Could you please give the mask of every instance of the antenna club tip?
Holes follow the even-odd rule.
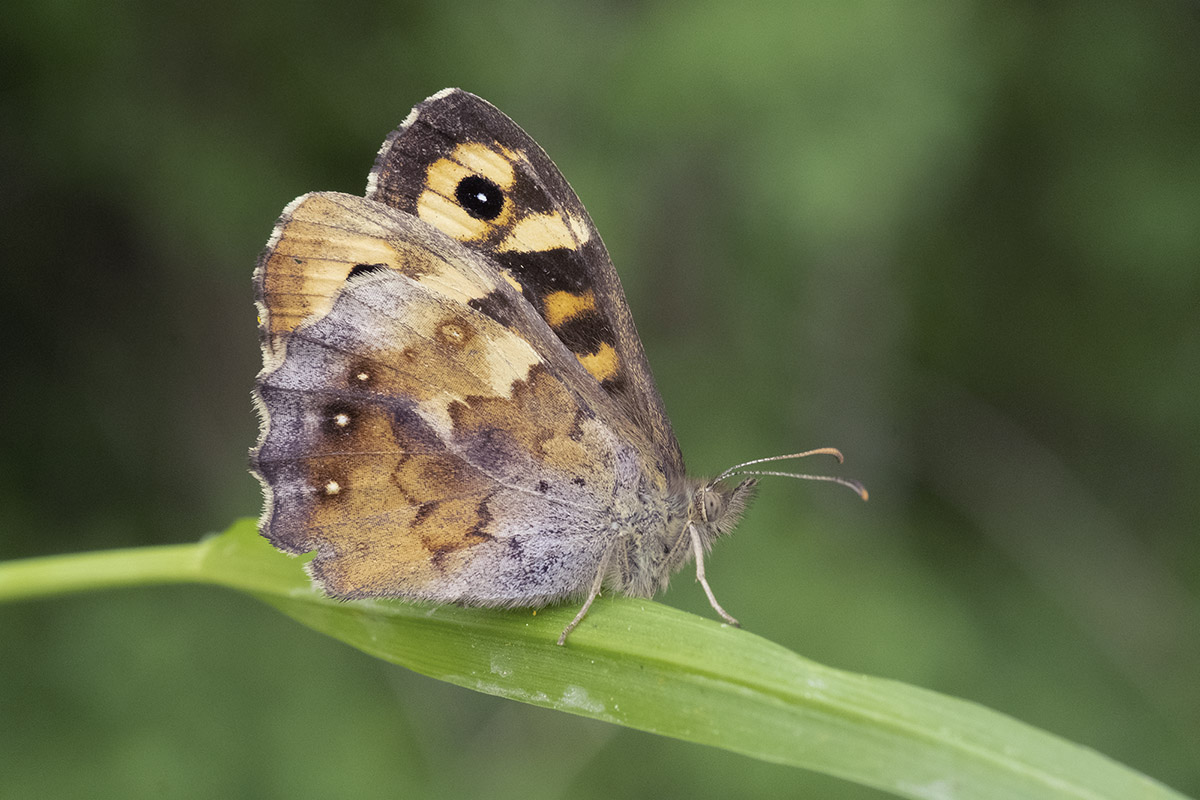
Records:
[[[869,493],[865,486],[859,481],[851,479],[847,479],[843,481],[839,481],[857,493],[863,501],[867,501],[869,498]]]
[[[867,501],[870,497],[867,489],[860,481],[849,479],[833,478],[833,480],[846,486],[859,495],[863,501]]]
[[[832,447],[822,447],[796,455],[802,457],[813,455],[829,455],[835,457],[839,463],[844,463],[845,459],[844,455],[838,448]]]

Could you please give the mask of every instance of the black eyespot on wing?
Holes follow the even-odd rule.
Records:
[[[483,177],[476,175],[471,175],[462,179],[456,188],[455,195],[457,201],[472,217],[487,221],[493,220],[500,215],[504,205],[504,193],[495,183]]]
[[[347,276],[347,280],[360,275],[378,271],[387,268],[387,265],[382,263],[376,263],[372,264],[357,264],[351,269]]]

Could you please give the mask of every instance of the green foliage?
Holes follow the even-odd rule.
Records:
[[[221,585],[251,593],[300,622],[387,661],[477,691],[725,749],[767,761],[821,771],[908,797],[1025,798],[1032,800],[1166,798],[1183,797],[1099,755],[974,704],[896,683],[822,667],[752,634],[646,601],[621,598],[600,600],[564,648],[554,642],[575,609],[561,605],[535,616],[528,610],[499,611],[378,601],[338,602],[314,590],[297,561],[275,551],[257,533],[253,521],[247,520],[196,545],[109,552],[0,564],[0,602],[91,589],[193,581]]]

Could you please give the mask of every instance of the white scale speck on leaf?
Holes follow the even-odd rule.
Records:
[[[602,713],[605,709],[603,703],[591,699],[584,688],[576,686],[571,686],[566,689],[560,702],[560,707],[576,709],[594,713]]]

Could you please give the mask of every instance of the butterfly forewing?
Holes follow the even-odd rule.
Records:
[[[518,284],[524,296],[564,344],[655,444],[663,470],[682,475],[682,458],[648,365],[619,281],[608,254],[585,209],[558,169],[531,137],[490,103],[461,90],[446,90],[419,104],[402,126],[384,142],[367,186],[370,198],[417,217],[483,254],[506,278]]]

